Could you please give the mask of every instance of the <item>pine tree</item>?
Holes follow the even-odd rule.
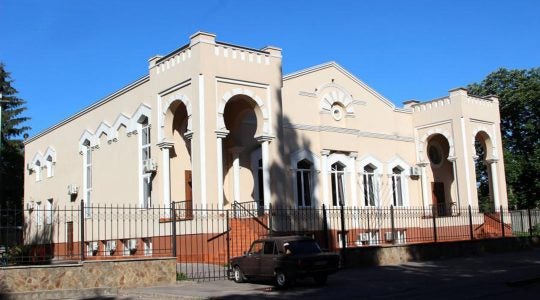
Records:
[[[5,71],[3,63],[0,63],[0,92],[2,95],[0,104],[2,109],[1,112],[0,158],[0,206],[5,207],[22,208],[22,204],[24,180],[24,148],[21,137],[31,128],[23,124],[30,118],[21,116],[26,109],[24,100],[17,97],[17,91],[12,85],[12,81],[10,77],[10,73]]]

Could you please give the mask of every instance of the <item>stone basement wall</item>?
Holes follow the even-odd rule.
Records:
[[[540,238],[536,237],[531,238],[527,237],[509,237],[505,238],[465,241],[443,242],[424,244],[414,244],[393,246],[369,247],[348,248],[343,252],[344,267],[355,267],[381,265],[392,265],[404,263],[412,261],[423,261],[440,259],[444,258],[461,257],[480,255],[487,253],[497,253],[520,250],[529,249],[540,246]]]
[[[3,293],[12,293],[63,290],[73,290],[96,289],[138,287],[170,284],[176,282],[176,258],[159,258],[155,259],[139,259],[104,261],[86,261],[81,263],[69,265],[21,266],[0,268],[0,299]]]

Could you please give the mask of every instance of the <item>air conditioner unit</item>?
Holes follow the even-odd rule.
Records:
[[[362,242],[366,242],[369,241],[369,233],[362,233],[358,235],[358,240]]]
[[[74,195],[78,194],[78,186],[73,184],[69,184],[71,185],[68,185],[68,195]]]
[[[410,175],[413,176],[421,176],[421,171],[420,167],[414,166],[412,168],[411,166]]]
[[[106,241],[106,251],[111,252],[117,251],[116,250],[116,241],[110,240],[108,241]]]
[[[385,235],[385,240],[389,242],[393,241],[393,236],[392,232],[386,232]]]
[[[135,239],[130,239],[128,242],[128,248],[132,251],[136,250],[137,248],[137,240]]]
[[[89,244],[92,251],[93,252],[97,252],[99,249],[99,245],[97,241],[93,241],[95,242],[90,242]]]
[[[149,173],[157,171],[157,164],[154,160],[150,159],[148,159],[143,162],[143,172],[148,173]]]

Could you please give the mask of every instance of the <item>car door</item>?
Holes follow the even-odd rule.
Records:
[[[276,245],[274,241],[264,241],[264,247],[260,262],[260,271],[261,276],[268,277],[273,277],[274,270],[277,258],[277,252]]]
[[[244,275],[252,277],[253,276],[259,276],[259,269],[260,263],[264,248],[264,241],[255,241],[252,245],[246,256],[243,260],[241,267]]]

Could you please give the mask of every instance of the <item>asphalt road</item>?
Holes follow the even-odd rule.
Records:
[[[289,298],[300,299],[338,299],[343,296],[352,299],[471,299],[540,299],[540,248],[526,251],[435,261],[406,263],[406,264],[342,270],[330,277],[326,286],[317,288],[311,280],[300,281],[293,287],[284,291],[275,289],[270,282],[247,283],[239,284],[226,280],[199,282],[184,281],[171,286],[132,289],[121,291],[117,299],[285,299]]]

